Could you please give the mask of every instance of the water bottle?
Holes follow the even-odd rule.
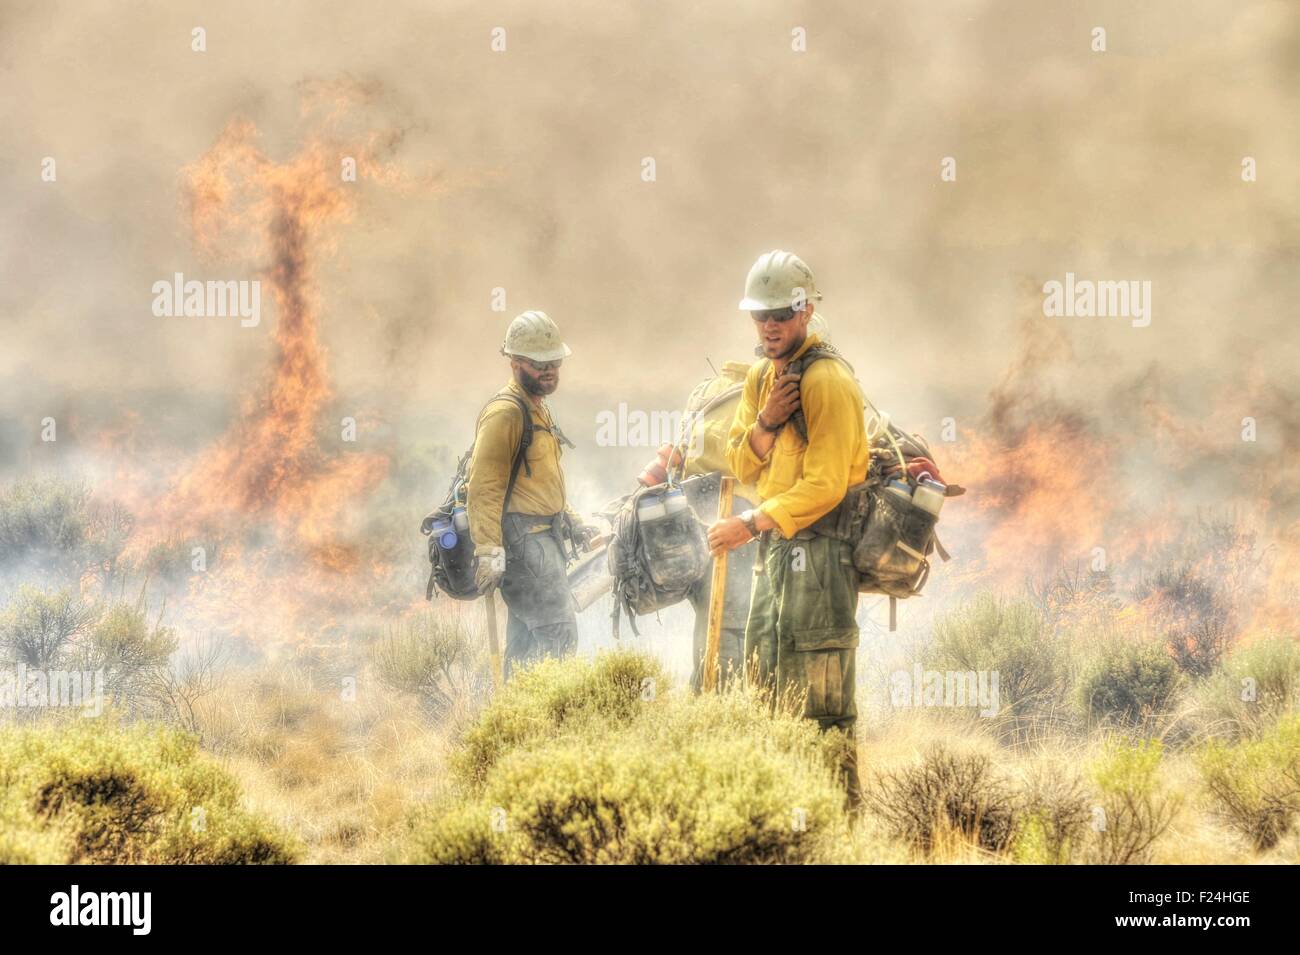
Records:
[[[447,576],[448,584],[454,594],[467,594],[474,588],[474,561],[471,553],[472,547],[468,530],[468,518],[464,507],[456,507],[451,519],[442,519],[434,523],[433,535],[438,543],[442,564]]]
[[[661,520],[667,516],[667,510],[663,501],[658,495],[646,494],[638,501],[637,514],[639,523],[643,525]]]
[[[914,506],[923,510],[937,518],[946,496],[946,487],[938,482],[927,479],[921,479],[912,495],[912,502]]]
[[[688,510],[688,504],[684,492],[679,488],[673,488],[664,495],[663,500],[666,515],[671,517]]]
[[[897,479],[893,479],[888,482],[885,491],[895,496],[898,503],[904,507],[910,506],[912,500],[912,492],[911,488],[905,480]]]
[[[463,505],[457,505],[453,507],[452,522],[455,529],[462,535],[469,529],[469,520],[466,507]]]

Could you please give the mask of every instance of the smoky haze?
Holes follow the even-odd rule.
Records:
[[[316,128],[341,124],[340,149],[375,132],[408,185],[361,177],[354,212],[314,254],[335,417],[356,416],[360,436],[401,461],[413,443],[459,451],[471,438],[474,412],[507,376],[497,349],[510,316],[532,307],[550,312],[574,349],[553,406],[579,448],[566,459],[576,503],[588,509],[628,487],[650,449],[596,446],[596,415],[607,410],[670,411],[713,364],[750,354],[754,330],[736,306],[752,259],[772,247],[797,251],[816,271],[834,340],[853,362],[869,396],[910,428],[934,435],[950,416],[963,436],[986,420],[997,388],[1033,393],[1020,410],[1068,405],[1117,422],[1154,391],[1186,421],[1224,421],[1220,431],[1179,432],[1190,453],[1236,454],[1240,418],[1259,416],[1262,446],[1273,456],[1294,448],[1295,268],[1300,228],[1300,8],[1290,2],[1028,2],[652,4],[364,4],[0,3],[0,65],[5,81],[0,148],[0,321],[0,466],[11,473],[69,464],[38,439],[41,418],[59,419],[79,467],[94,466],[107,433],[117,448],[193,447],[219,434],[267,374],[276,315],[267,295],[257,329],[223,318],[155,318],[151,285],[178,272],[198,280],[256,278],[265,261],[201,258],[191,241],[181,170],[206,152],[232,119],[252,121],[272,162],[288,161]],[[1070,272],[1084,279],[1151,281],[1153,319],[1145,329],[1119,318],[1043,318],[1040,287]],[[344,120],[304,106],[313,90],[332,84],[354,91]],[[431,504],[448,478],[446,456],[427,480]],[[206,29],[207,52],[191,51],[192,28]],[[1242,181],[1242,158],[1257,160],[1258,181]],[[43,158],[57,161],[57,182],[40,180]],[[943,158],[956,159],[956,181],[940,181]],[[492,28],[505,27],[506,51],[492,52]],[[1093,28],[1105,27],[1107,51],[1092,51]],[[807,52],[791,50],[794,29],[806,30]],[[505,289],[505,312],[491,309],[495,288]]]

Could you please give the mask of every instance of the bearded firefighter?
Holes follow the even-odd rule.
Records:
[[[711,524],[707,535],[714,554],[737,549],[758,538],[759,550],[744,645],[749,676],[776,691],[774,700],[791,691],[803,698],[804,715],[845,738],[840,773],[850,806],[855,809],[862,803],[856,756],[855,656],[860,636],[856,616],[859,576],[853,564],[851,543],[818,532],[852,486],[865,480],[869,463],[862,394],[848,365],[836,359],[811,362],[802,375],[787,370],[822,338],[808,330],[819,295],[811,269],[797,256],[780,250],[761,255],[750,271],[740,309],[750,312],[763,358],[749,370],[727,440],[726,461],[739,482],[756,486],[759,506]],[[798,413],[806,427],[790,426]]]
[[[563,446],[573,447],[555,422],[546,398],[557,390],[562,361],[571,354],[554,321],[542,311],[526,311],[510,323],[501,352],[509,361],[511,378],[479,415],[467,484],[467,505],[471,536],[476,545],[475,580],[480,595],[499,589],[509,611],[503,671],[507,679],[513,667],[549,656],[573,654],[578,640],[575,610],[566,577],[566,563],[597,534],[568,507],[561,461]],[[525,425],[523,409],[527,409],[531,428]]]

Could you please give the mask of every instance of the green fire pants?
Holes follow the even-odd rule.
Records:
[[[788,541],[769,531],[765,557],[757,568],[745,638],[745,654],[758,680],[775,690],[778,697],[791,691],[803,698],[803,715],[818,722],[823,730],[836,730],[847,736],[839,773],[851,808],[856,809],[862,802],[856,755],[855,659],[859,638],[856,616],[859,576],[852,562],[852,544],[803,530]]]

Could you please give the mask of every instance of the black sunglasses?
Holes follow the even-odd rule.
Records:
[[[782,323],[790,321],[800,311],[792,307],[785,308],[755,311],[751,311],[751,316],[755,322],[762,324],[770,320]]]
[[[558,359],[550,361],[538,362],[523,356],[514,356],[520,361],[526,364],[535,371],[541,372],[554,369],[558,369],[561,366],[563,359]]]

